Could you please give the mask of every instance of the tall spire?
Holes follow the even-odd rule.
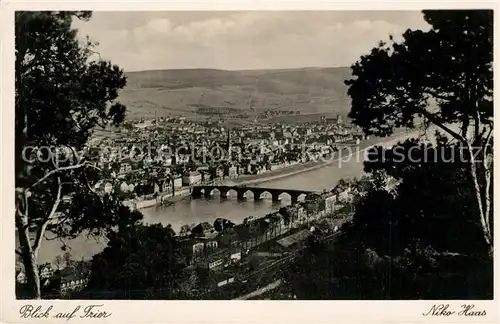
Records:
[[[229,127],[228,126],[227,133],[227,141],[226,146],[228,157],[228,159],[231,159],[231,136]]]

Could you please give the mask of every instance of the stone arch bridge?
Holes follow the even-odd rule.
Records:
[[[266,192],[271,194],[273,201],[279,201],[279,196],[284,193],[290,195],[292,203],[293,204],[297,202],[300,195],[315,194],[319,194],[318,192],[312,191],[292,189],[268,188],[261,187],[239,186],[211,185],[201,185],[197,186],[193,186],[191,193],[192,198],[199,198],[203,196],[207,197],[211,196],[213,190],[217,189],[220,193],[221,199],[227,198],[229,191],[234,190],[237,194],[237,200],[245,200],[245,195],[248,191],[252,192],[254,196],[254,200],[258,200],[262,199],[262,194]]]

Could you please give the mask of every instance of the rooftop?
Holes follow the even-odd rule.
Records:
[[[302,241],[303,241],[308,238],[311,234],[311,232],[307,230],[302,230],[298,232],[289,236],[283,238],[277,241],[278,244],[286,248]]]

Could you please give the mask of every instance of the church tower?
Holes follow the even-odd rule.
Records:
[[[228,156],[228,160],[231,160],[231,151],[232,147],[231,142],[231,137],[230,130],[228,127],[227,133],[227,137],[226,148]]]

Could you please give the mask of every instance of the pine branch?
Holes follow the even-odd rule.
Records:
[[[423,115],[429,120],[437,126],[441,128],[449,134],[461,142],[466,143],[468,142],[467,139],[462,136],[448,127],[435,116],[431,113],[424,109],[420,109],[419,112]]]

